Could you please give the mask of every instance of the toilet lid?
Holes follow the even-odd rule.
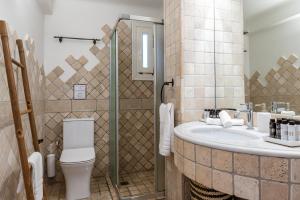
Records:
[[[78,148],[74,149],[67,149],[63,150],[60,158],[60,162],[65,163],[73,163],[84,162],[89,161],[95,159],[95,153],[94,148]]]

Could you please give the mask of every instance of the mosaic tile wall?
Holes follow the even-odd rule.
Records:
[[[109,67],[110,51],[109,44],[110,40],[109,37],[111,30],[107,24],[101,28],[105,35],[102,39],[104,43],[103,47],[92,46],[89,51],[100,61],[90,71],[86,70],[85,65],[89,62],[83,55],[79,58],[75,58],[71,55],[66,58],[66,62],[76,71],[71,78],[65,82],[60,79],[60,77],[65,71],[59,66],[58,66],[46,76],[46,96],[47,100],[46,105],[45,128],[45,145],[59,141],[59,146],[56,155],[57,162],[56,163],[57,173],[56,180],[59,181],[63,180],[63,176],[61,172],[61,168],[59,162],[60,155],[62,150],[63,138],[62,130],[63,126],[62,122],[64,118],[72,118],[93,117],[95,120],[95,142],[96,158],[95,167],[93,171],[93,176],[105,176],[109,162],[108,153],[109,155],[109,114],[108,109],[109,87]],[[87,100],[73,100],[73,84],[87,84]]]
[[[290,102],[290,109],[300,113],[300,100],[299,102],[300,94],[300,68],[295,64],[299,57],[292,55],[287,58],[281,57],[277,62],[279,67],[271,69],[265,77],[266,83],[264,86],[259,80],[260,73],[256,71],[249,80],[250,101],[255,104],[266,103],[268,109],[271,109],[271,101]]]
[[[154,112],[153,108],[154,104],[154,96],[153,81],[132,81],[132,57],[131,53],[132,48],[131,44],[132,42],[131,23],[127,21],[122,21],[118,24],[117,31],[118,29],[119,61],[119,79],[120,111],[119,136],[120,134],[119,147],[119,163],[120,173],[122,174],[145,171],[154,169]]]
[[[109,163],[109,114],[108,110],[109,100],[109,60],[110,56],[109,37],[111,30],[106,24],[101,30],[106,34],[102,40],[104,41],[104,47],[91,46],[90,51],[100,62],[90,71],[86,70],[85,65],[89,62],[85,57],[75,58],[71,55],[66,58],[66,62],[77,72],[70,79],[64,82],[59,77],[65,72],[59,65],[46,76],[46,96],[47,100],[46,105],[46,110],[45,145],[58,141],[59,145],[57,153],[57,161],[56,166],[58,173],[55,180],[60,181],[64,179],[58,162],[62,149],[63,136],[62,131],[62,120],[66,118],[95,117],[95,137],[96,159],[95,168],[93,171],[93,176],[105,176]],[[121,22],[118,27],[119,41],[119,76],[120,82],[119,86],[120,100],[120,165],[121,173],[128,173],[146,170],[153,169],[154,155],[153,142],[154,144],[153,113],[153,83],[150,81],[132,81],[131,74],[131,28],[125,22]],[[87,100],[73,100],[73,84],[87,84]]]
[[[0,150],[1,154],[0,159],[0,199],[21,199],[25,198],[25,192],[24,190],[17,194],[17,188],[21,171],[20,165],[18,148],[15,133],[11,109],[10,100],[5,68],[3,58],[1,42],[0,43],[0,110]],[[29,75],[29,80],[33,104],[33,108],[35,113],[37,129],[39,138],[43,139],[44,110],[44,103],[45,79],[43,67],[38,62],[35,57],[35,49],[34,40],[27,36],[23,40],[26,53],[27,70]],[[23,86],[21,76],[21,72],[19,68],[15,67],[14,72],[17,84],[21,110],[25,110],[25,100],[23,92]],[[31,134],[29,122],[27,115],[23,116],[23,126],[25,133],[26,146],[28,151],[28,157],[33,151],[33,147],[31,138]],[[14,41],[18,38],[16,31],[11,29],[9,33],[11,52],[12,55],[17,55],[17,48]],[[13,56],[18,60],[18,56]]]

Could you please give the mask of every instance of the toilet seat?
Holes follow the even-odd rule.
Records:
[[[78,148],[74,149],[67,149],[63,150],[60,159],[60,161],[62,165],[82,164],[86,164],[93,163],[95,160],[95,152],[94,148]]]

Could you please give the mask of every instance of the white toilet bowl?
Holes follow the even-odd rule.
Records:
[[[63,119],[63,150],[60,158],[60,162],[65,179],[66,189],[66,200],[76,200],[90,197],[90,182],[92,171],[95,161],[94,138],[94,118],[83,118],[79,119]]]
[[[66,190],[66,200],[75,200],[82,199],[90,197],[90,182],[92,171],[95,161],[95,155],[94,148],[82,148],[78,149],[71,149],[63,150],[60,160],[61,165],[63,173],[65,178]]]

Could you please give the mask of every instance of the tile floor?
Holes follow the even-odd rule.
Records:
[[[154,172],[152,169],[151,171],[147,171],[134,173],[128,174],[120,175],[120,181],[121,185],[119,188],[120,197],[137,196],[145,195],[146,194],[150,194],[154,193],[155,189],[154,188]],[[122,182],[126,182],[129,184],[125,185],[122,185]]]
[[[102,177],[100,178],[96,178],[92,180],[91,185],[91,197],[86,199],[87,200],[117,200],[119,199],[117,193],[111,183],[110,179],[106,177]],[[47,191],[48,195],[48,200],[65,200],[65,186],[63,182],[55,183],[50,183],[52,182],[48,183]]]
[[[120,182],[126,182],[129,184],[120,186],[119,190],[119,194],[121,198],[133,196],[138,196],[150,194],[154,193],[154,174],[153,170],[149,171],[135,173],[121,175]],[[85,200],[120,200],[117,192],[113,186],[109,177],[93,178],[91,184],[91,193],[92,191],[91,197]],[[48,200],[65,200],[65,186],[63,182],[55,182],[51,183],[51,180],[48,184],[47,190],[48,196]],[[154,200],[154,198],[150,198],[147,200]]]

